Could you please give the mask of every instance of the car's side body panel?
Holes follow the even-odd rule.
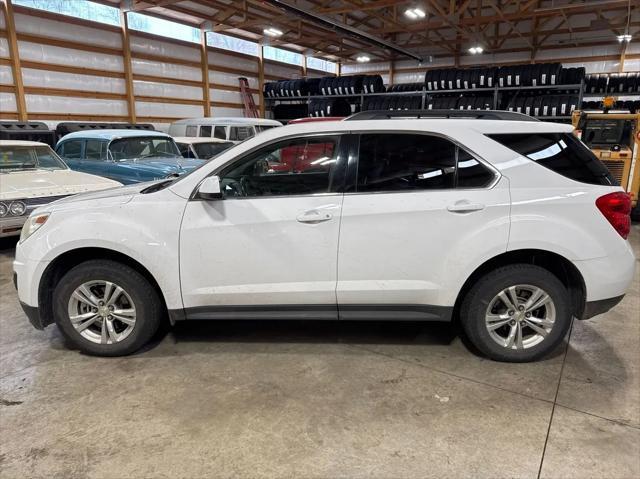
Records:
[[[14,266],[17,276],[20,301],[31,306],[38,306],[38,291],[41,277],[49,263],[61,255],[82,248],[100,248],[117,252],[132,258],[148,270],[158,283],[169,309],[182,309],[182,302],[178,266],[178,240],[185,203],[183,199],[166,190],[149,195],[134,195],[142,186],[123,187],[120,195],[107,197],[96,194],[83,195],[86,199],[79,202],[59,202],[51,216],[57,220],[20,246]],[[78,206],[85,212],[78,215]],[[37,264],[31,264],[36,258]]]

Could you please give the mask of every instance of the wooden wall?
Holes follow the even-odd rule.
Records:
[[[53,123],[61,121],[120,121],[152,123],[161,127],[178,119],[207,116],[244,116],[238,80],[240,76],[247,77],[256,103],[264,116],[262,89],[263,82],[283,78],[299,78],[306,72],[306,68],[207,46],[202,31],[200,44],[163,37],[129,29],[123,13],[119,27],[14,5],[8,1],[0,3],[3,11],[0,17],[0,119],[38,120]],[[323,72],[308,71],[310,75],[327,75]]]

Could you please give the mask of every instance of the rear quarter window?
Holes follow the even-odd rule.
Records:
[[[613,185],[617,184],[604,164],[580,141],[571,133],[541,133],[535,134],[527,133],[519,134],[499,134],[487,135],[492,139],[518,153],[563,176],[579,182],[600,185]]]

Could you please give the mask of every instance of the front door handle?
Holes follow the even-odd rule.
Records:
[[[458,213],[464,213],[478,211],[485,209],[485,205],[478,203],[472,203],[465,200],[456,202],[453,205],[449,205],[447,208],[448,211]]]
[[[330,220],[332,219],[332,214],[326,211],[310,210],[297,216],[297,221],[303,223],[308,223],[315,224]]]

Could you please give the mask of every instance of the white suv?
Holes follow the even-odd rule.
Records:
[[[23,230],[14,265],[19,298],[32,324],[40,329],[54,321],[76,348],[88,353],[109,356],[133,353],[150,340],[163,320],[245,319],[410,320],[459,321],[469,341],[488,358],[506,361],[531,361],[549,353],[562,341],[573,317],[584,319],[607,311],[620,301],[632,279],[635,260],[628,242],[630,200],[590,151],[573,134],[570,126],[535,121],[521,114],[499,112],[422,113],[436,118],[393,118],[408,112],[362,113],[344,121],[304,123],[271,130],[237,145],[184,177],[66,198],[33,212]],[[479,117],[446,119],[442,116]]]

